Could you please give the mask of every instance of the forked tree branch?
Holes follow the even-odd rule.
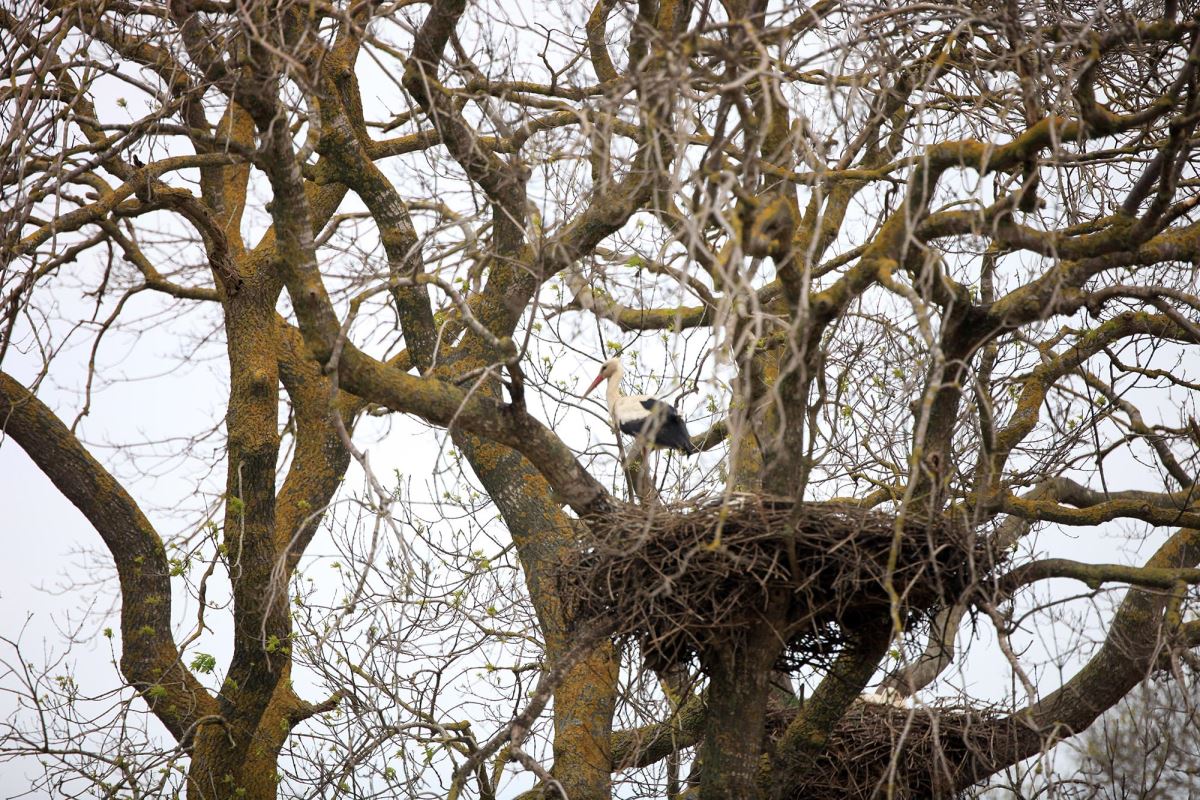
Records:
[[[220,714],[216,702],[183,665],[174,641],[169,564],[159,535],[126,490],[82,445],[61,420],[36,396],[6,373],[0,372],[0,431],[14,439],[54,485],[84,515],[100,535],[116,565],[121,591],[122,672],[166,727],[180,743],[199,719]]]

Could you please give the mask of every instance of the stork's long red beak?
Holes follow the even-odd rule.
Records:
[[[598,375],[588,388],[583,394],[583,396],[586,396],[592,391],[604,380],[605,376],[602,371],[602,373]]]

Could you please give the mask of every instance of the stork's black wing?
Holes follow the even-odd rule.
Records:
[[[642,424],[648,423],[657,426],[654,439],[654,445],[679,450],[690,455],[700,451],[692,444],[684,421],[673,405],[651,398],[641,401],[641,405],[649,412]]]

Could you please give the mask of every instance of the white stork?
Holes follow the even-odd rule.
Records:
[[[657,447],[679,450],[688,455],[699,453],[699,449],[692,443],[684,422],[675,408],[669,404],[647,395],[620,395],[620,384],[624,371],[619,359],[614,357],[603,364],[599,374],[585,392],[585,397],[607,377],[606,400],[610,413],[621,431],[627,435],[652,437],[651,443]]]

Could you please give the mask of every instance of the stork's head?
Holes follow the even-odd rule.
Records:
[[[599,373],[592,383],[584,393],[585,396],[595,389],[602,381],[613,376],[621,369],[619,358],[615,357],[610,359],[603,364]]]

